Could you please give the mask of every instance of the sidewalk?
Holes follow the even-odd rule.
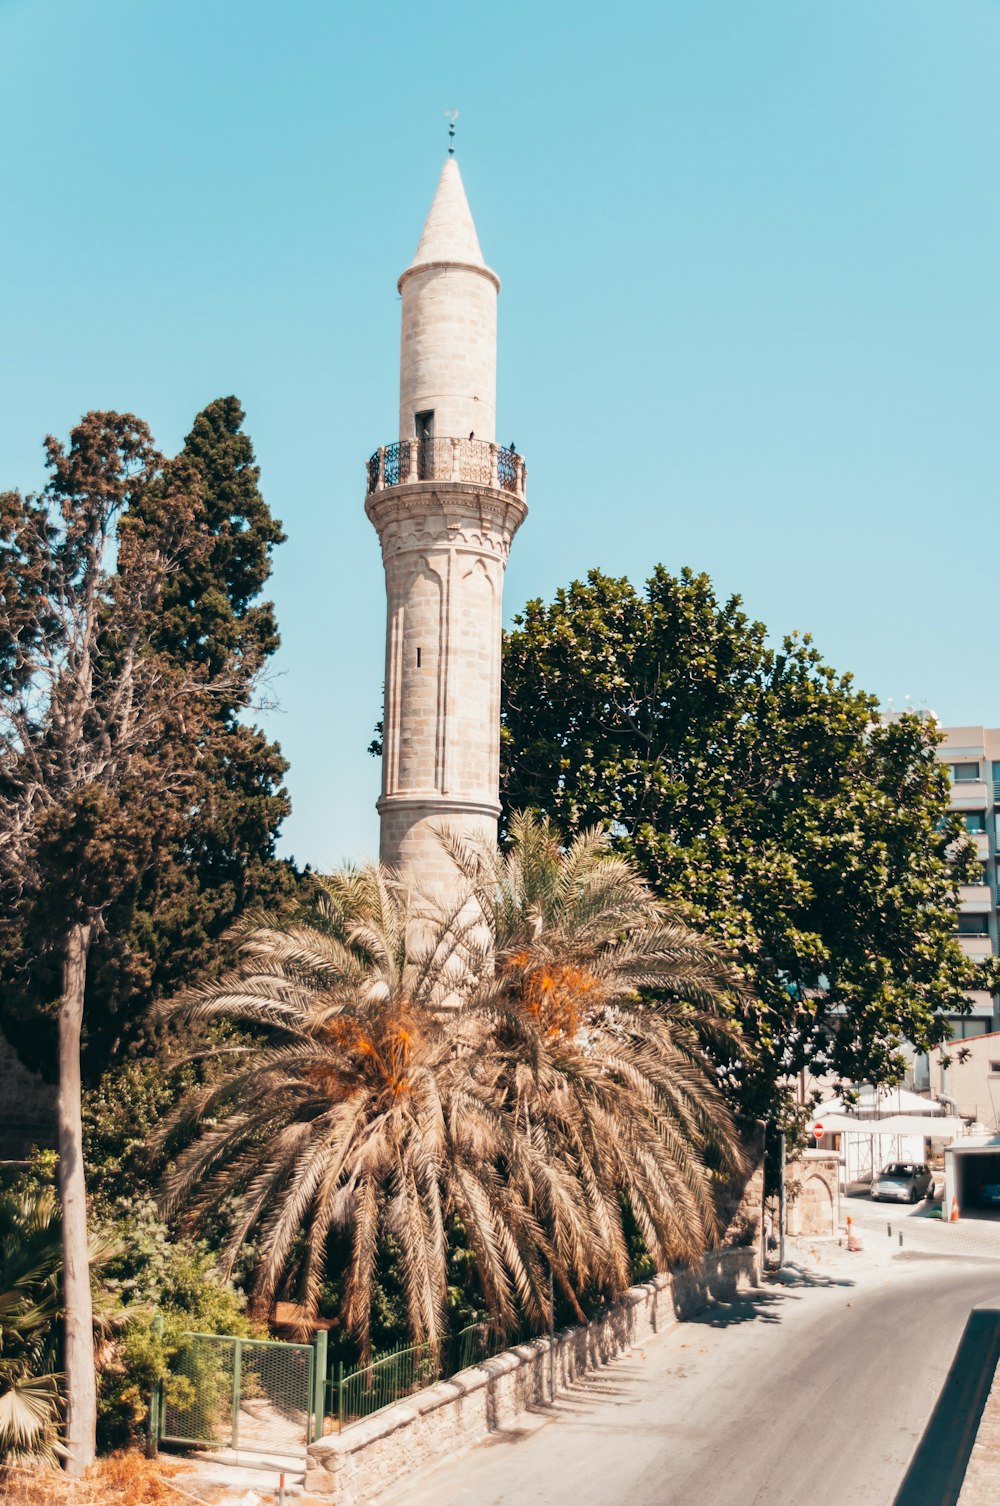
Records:
[[[994,1377],[992,1388],[986,1402],[957,1506],[995,1506],[1000,1494],[1000,1367]]]

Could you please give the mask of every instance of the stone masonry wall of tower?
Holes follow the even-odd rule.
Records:
[[[496,308],[499,280],[483,259],[456,161],[447,159],[414,260],[401,277],[400,441],[380,448],[369,460],[367,512],[380,537],[386,576],[387,616],[380,859],[411,872],[423,887],[444,890],[454,881],[455,871],[437,836],[444,827],[460,835],[495,839],[499,812],[500,669],[503,579],[511,541],[525,515],[523,459],[495,443]]]

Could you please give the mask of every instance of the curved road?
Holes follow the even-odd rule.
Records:
[[[1000,1298],[1000,1273],[995,1262],[935,1256],[881,1260],[877,1266],[833,1251],[830,1271],[790,1270],[779,1283],[673,1329],[644,1352],[620,1360],[558,1398],[557,1404],[439,1468],[412,1479],[401,1496],[410,1506],[690,1506],[892,1506],[932,1413],[974,1305]],[[937,1506],[945,1497],[916,1469],[899,1495],[899,1506]]]

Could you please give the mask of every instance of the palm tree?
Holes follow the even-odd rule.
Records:
[[[397,1237],[409,1318],[415,1338],[441,1341],[447,1297],[447,1218],[459,1215],[476,1247],[488,1299],[500,1322],[513,1316],[515,1290],[530,1309],[537,1261],[528,1268],[509,1227],[519,1216],[498,1167],[505,1121],[465,1083],[467,1056],[460,1013],[437,1008],[442,994],[453,992],[454,936],[429,924],[427,908],[399,877],[371,867],[326,878],[319,923],[281,929],[252,922],[243,927],[238,964],[228,976],[180,999],[175,1011],[192,1019],[230,1021],[253,1033],[244,1044],[217,1048],[230,1057],[229,1071],[188,1098],[161,1131],[162,1140],[184,1125],[201,1127],[200,1136],[181,1153],[164,1189],[168,1211],[183,1202],[188,1225],[227,1207],[232,1219],[223,1259],[229,1271],[250,1235],[260,1239],[254,1294],[267,1305],[286,1283],[298,1281],[306,1306],[314,1310],[323,1279],[331,1234],[347,1237],[343,1319],[368,1356],[373,1285],[386,1236]]]
[[[494,959],[501,969],[514,967],[524,979],[538,975],[541,968],[569,969],[585,976],[592,991],[589,1006],[581,995],[576,1004],[585,1011],[651,989],[701,1007],[706,1019],[723,1020],[743,988],[736,972],[684,919],[676,909],[659,900],[631,861],[612,850],[610,834],[600,828],[582,832],[565,849],[550,821],[528,812],[513,814],[506,850],[487,843],[456,840],[445,831],[441,837],[485,920],[489,943],[489,963]],[[468,966],[482,970],[483,956],[467,939],[481,934],[467,926],[455,939],[470,952]]]
[[[606,832],[581,833],[564,851],[549,821],[521,813],[512,817],[508,849],[449,842],[449,850],[473,894],[495,944],[469,1008],[487,1021],[474,1071],[489,1078],[494,1098],[502,1083],[520,1155],[526,1137],[539,1164],[555,1168],[565,1161],[575,1170],[591,1217],[585,1240],[590,1278],[614,1290],[626,1282],[630,1271],[622,1204],[629,1207],[658,1266],[698,1260],[718,1236],[715,1200],[706,1167],[727,1178],[744,1169],[739,1137],[706,1048],[712,1043],[730,1058],[740,1053],[739,1032],[730,1014],[742,988],[734,969],[672,909],[659,901],[629,861],[613,853]]]
[[[694,1258],[714,1235],[707,1155],[727,1170],[740,1161],[736,1138],[702,1046],[705,1029],[733,1040],[720,1003],[731,973],[596,836],[578,839],[563,855],[549,827],[521,817],[508,855],[449,844],[464,877],[460,894],[447,911],[392,873],[373,867],[328,877],[318,923],[282,929],[257,920],[241,928],[237,965],[227,977],[185,996],[176,1010],[196,1020],[227,1020],[253,1032],[245,1044],[228,1047],[229,1069],[186,1101],[161,1133],[198,1129],[167,1182],[165,1200],[192,1224],[227,1209],[229,1266],[252,1234],[259,1240],[255,1292],[263,1303],[296,1283],[308,1307],[315,1306],[334,1234],[347,1241],[343,1319],[368,1356],[374,1281],[388,1236],[396,1239],[412,1335],[437,1345],[445,1327],[449,1220],[459,1218],[473,1251],[484,1301],[497,1328],[548,1316],[550,1270],[577,1313],[586,1289],[619,1290],[630,1274],[621,1204],[626,1199],[656,1260]],[[636,990],[659,989],[658,1002],[642,1003]]]
[[[10,1461],[27,1456],[54,1458],[56,1425],[59,1411],[59,1377],[55,1374],[57,1322],[61,1312],[60,1278],[63,1265],[58,1205],[51,1189],[32,1194],[0,1196],[0,1459]]]

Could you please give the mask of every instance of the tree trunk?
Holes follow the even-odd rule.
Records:
[[[82,1145],[80,1044],[88,955],[93,925],[79,922],[72,926],[66,940],[63,962],[63,988],[59,1012],[59,1093],[58,1097],[59,1185],[61,1203],[65,1323],[65,1364],[67,1473],[79,1477],[96,1459],[96,1386],[85,1179]]]

